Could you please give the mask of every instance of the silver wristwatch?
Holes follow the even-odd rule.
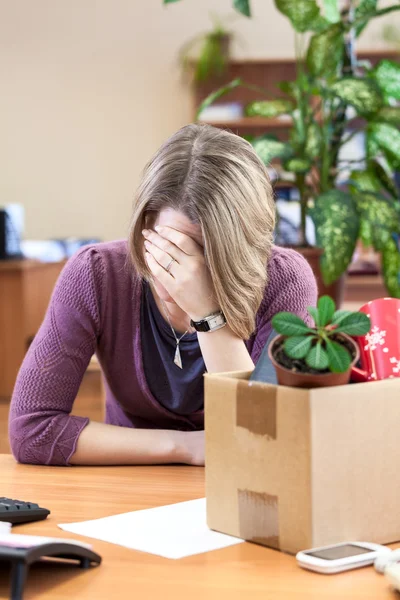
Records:
[[[215,331],[224,327],[227,323],[226,319],[222,311],[218,311],[210,315],[199,321],[195,321],[191,320],[190,324],[196,331],[201,332],[210,332]]]

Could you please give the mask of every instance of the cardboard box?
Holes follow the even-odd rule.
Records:
[[[291,553],[304,549],[351,540],[385,543],[400,541],[400,379],[309,390],[248,382],[250,373],[206,374],[205,383],[206,474],[207,517],[209,528]]]

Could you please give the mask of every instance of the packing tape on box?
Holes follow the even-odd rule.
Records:
[[[278,496],[244,489],[238,489],[239,523],[240,535],[243,539],[279,549],[279,521]],[[277,435],[277,386],[268,387],[264,384],[250,383],[238,380],[236,396],[236,426],[244,428],[256,435],[267,436],[270,440],[275,440]]]
[[[268,387],[264,384],[250,383],[239,380],[237,385],[236,402],[236,426],[245,428],[256,435],[268,436],[271,439],[276,439],[277,431],[277,386]]]

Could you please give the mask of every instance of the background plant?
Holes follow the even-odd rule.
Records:
[[[341,333],[351,336],[361,336],[367,334],[371,326],[369,317],[363,313],[341,310],[335,311],[335,302],[328,296],[324,296],[319,299],[317,307],[308,307],[308,311],[315,322],[315,328],[311,328],[299,317],[293,313],[285,312],[279,313],[272,318],[272,325],[275,330],[286,338],[283,347],[285,354],[292,359],[303,359],[310,368],[320,371],[328,369],[333,372],[344,372],[348,370],[353,359],[346,347],[333,338]]]
[[[185,71],[192,73],[194,82],[202,83],[213,77],[216,78],[221,77],[226,71],[229,61],[229,48],[230,40],[233,35],[223,24],[221,20],[214,14],[211,16],[213,23],[213,27],[211,31],[199,34],[186,42],[182,47],[180,51],[180,60]],[[198,51],[195,60],[193,60],[193,52]]]
[[[321,261],[321,271],[326,285],[337,280],[349,265],[358,239],[381,254],[384,280],[390,296],[400,297],[400,253],[395,238],[400,232],[400,211],[399,192],[394,182],[394,172],[400,169],[400,107],[396,105],[400,99],[400,63],[383,59],[375,67],[357,60],[354,49],[354,41],[372,19],[400,9],[400,2],[379,10],[379,0],[346,0],[347,10],[339,11],[339,0],[321,0],[322,10],[316,0],[274,0],[276,8],[289,19],[295,31],[297,75],[295,80],[282,82],[279,87],[286,97],[253,102],[245,108],[247,115],[269,118],[287,114],[293,119],[288,141],[284,142],[269,134],[254,138],[251,143],[265,164],[279,158],[285,171],[293,173],[300,193],[301,224],[300,229],[300,245],[306,246],[306,216],[310,215],[315,225],[317,243],[324,251]],[[361,161],[356,161],[346,190],[337,188],[337,176],[349,167],[349,162],[340,160],[340,149],[361,131],[364,135],[365,143],[362,169],[357,168]],[[199,111],[236,87],[247,83],[237,79],[213,93],[202,104]],[[245,16],[251,16],[250,0],[234,0],[233,6]]]

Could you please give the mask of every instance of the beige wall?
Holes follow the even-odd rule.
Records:
[[[231,0],[185,0],[163,8],[160,0],[0,0],[0,203],[21,202],[26,208],[26,236],[32,238],[75,235],[80,236],[95,235],[107,239],[125,236],[133,191],[145,162],[166,136],[191,119],[190,93],[181,83],[176,58],[178,48],[189,36],[208,28],[210,9],[223,15],[230,13]],[[253,0],[255,19],[238,18],[234,25],[246,44],[236,50],[236,55],[250,57],[287,56],[293,53],[292,34],[288,23],[275,9],[272,0]],[[382,45],[380,33],[384,20],[379,21],[366,32],[361,45],[366,48]],[[398,15],[387,20],[400,22]]]

